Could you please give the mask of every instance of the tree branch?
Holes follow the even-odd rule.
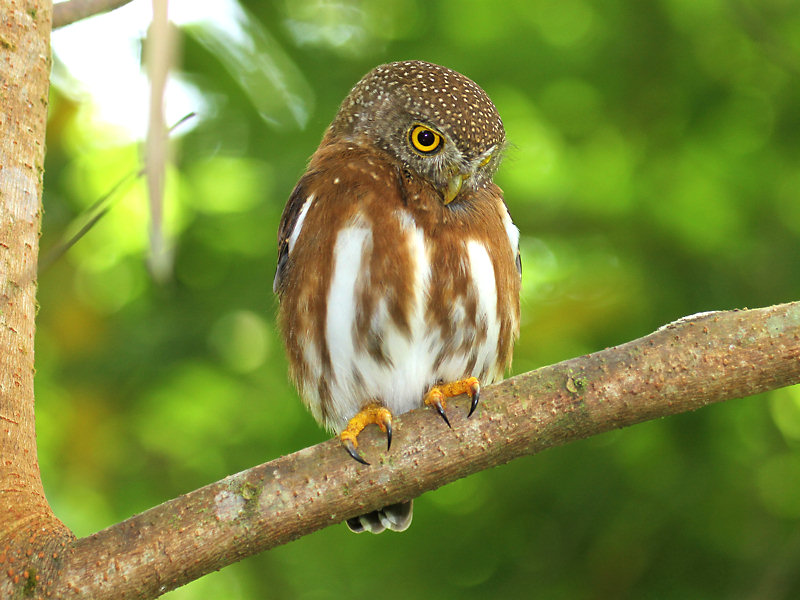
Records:
[[[41,211],[41,201],[49,79],[51,4],[49,0],[28,0],[24,2],[3,2],[0,14],[0,80],[2,84],[0,119],[0,458],[0,598],[10,598],[56,577],[57,567],[51,557],[72,542],[73,536],[51,511],[44,494],[37,460],[34,411],[34,323],[36,311],[36,271]]]
[[[62,586],[85,598],[151,598],[241,559],[386,504],[410,498],[470,474],[548,448],[659,417],[695,410],[711,403],[738,398],[800,382],[800,301],[761,309],[708,313],[677,321],[644,338],[518,376],[486,389],[478,412],[467,421],[465,402],[456,402],[450,413],[452,431],[426,408],[396,418],[393,449],[386,453],[382,436],[366,430],[360,441],[371,466],[363,466],[350,459],[335,439],[231,476],[175,499],[75,543],[62,568]]]
[[[133,0],[67,0],[69,1],[57,3],[53,7],[53,17],[52,28],[56,29],[86,18],[118,8],[132,1]]]

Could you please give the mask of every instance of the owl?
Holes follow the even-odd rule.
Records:
[[[387,451],[391,448],[392,416],[426,405],[435,409],[448,426],[446,399],[465,393],[471,397],[470,416],[478,404],[480,388],[500,378],[510,364],[514,342],[518,336],[521,269],[518,228],[513,224],[499,187],[492,182],[506,146],[504,126],[493,102],[477,84],[452,69],[421,61],[403,61],[378,66],[363,77],[348,94],[285,206],[278,231],[278,262],[273,288],[279,299],[278,320],[290,366],[290,374],[304,402],[318,422],[338,435],[344,448],[356,461],[368,465],[358,448],[358,434],[372,423],[387,434]],[[353,531],[405,530],[412,520],[411,500],[347,521]]]

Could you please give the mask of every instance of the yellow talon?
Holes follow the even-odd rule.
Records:
[[[368,424],[377,424],[383,432],[387,433],[387,451],[391,448],[392,434],[392,415],[390,411],[381,405],[375,404],[371,404],[366,406],[348,421],[348,425],[340,434],[340,439],[348,452],[352,458],[361,463],[367,465],[369,464],[361,455],[358,451],[358,436]]]
[[[445,412],[446,406],[446,398],[453,397],[466,393],[470,395],[471,401],[470,410],[468,414],[468,418],[472,415],[480,399],[480,385],[478,379],[474,377],[432,387],[430,391],[426,394],[424,401],[426,405],[432,405],[450,428],[450,424]]]

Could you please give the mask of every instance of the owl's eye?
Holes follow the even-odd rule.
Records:
[[[412,127],[409,131],[409,139],[411,144],[416,151],[422,154],[433,154],[441,149],[443,140],[442,136],[428,127],[417,124]]]

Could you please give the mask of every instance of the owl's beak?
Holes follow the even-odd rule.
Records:
[[[451,203],[460,191],[465,181],[469,178],[471,174],[456,173],[448,180],[446,188],[443,191],[444,204],[447,205]]]
[[[468,172],[455,171],[447,182],[448,183],[442,193],[445,206],[449,204],[456,198],[462,188],[464,183],[473,177],[479,169],[489,163],[497,147],[496,145],[491,147],[473,161],[469,168]]]

